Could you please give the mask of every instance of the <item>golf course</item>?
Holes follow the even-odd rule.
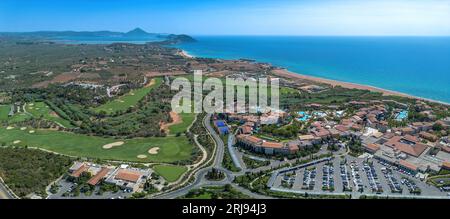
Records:
[[[131,107],[133,107],[143,98],[155,88],[161,85],[162,83],[162,78],[154,78],[148,85],[142,88],[137,89],[133,90],[126,94],[116,98],[104,104],[93,109],[96,113],[104,111],[108,114],[112,114],[119,111],[124,111]]]
[[[66,132],[61,132],[49,130],[34,130],[23,127],[16,127],[11,126],[0,128],[0,144],[5,145],[22,146],[35,147],[70,156],[115,160],[138,162],[158,162],[169,163],[177,161],[190,160],[193,147],[185,136],[175,137],[165,137],[161,138],[157,137],[146,138],[126,139],[122,140],[118,139],[83,135]],[[159,148],[154,152],[150,153],[151,148]]]
[[[166,165],[157,165],[153,166],[153,169],[167,181],[170,182],[175,182],[187,169],[188,168],[184,166]]]

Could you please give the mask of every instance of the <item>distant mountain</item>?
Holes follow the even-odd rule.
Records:
[[[183,43],[198,42],[194,38],[188,35],[182,34],[178,35],[174,34],[171,34],[167,36],[166,39],[175,43]]]
[[[104,37],[123,38],[143,38],[143,40],[150,38],[158,38],[162,41],[168,41],[164,43],[171,44],[191,42],[196,42],[196,40],[188,35],[180,34],[181,35],[162,33],[149,33],[140,28],[136,28],[132,30],[127,32],[97,31],[47,31],[25,32],[0,32],[0,37],[12,37],[25,40],[56,40],[76,38],[100,38]]]
[[[136,28],[132,30],[123,34],[123,36],[128,37],[140,37],[153,36],[156,34],[152,34],[145,31],[140,28]]]

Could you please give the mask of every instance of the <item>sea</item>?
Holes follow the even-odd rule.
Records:
[[[276,66],[283,67],[293,72],[311,76],[372,86],[430,99],[450,103],[450,37],[314,37],[292,36],[193,36],[199,42],[182,44],[176,46],[194,56],[227,59],[238,59],[243,58],[270,63]]]
[[[199,42],[180,44],[174,46],[186,51],[192,56],[226,59],[250,59],[260,62],[270,63],[276,66],[283,67],[295,73],[335,80],[373,86],[424,98],[450,103],[450,37],[346,37],[342,36],[336,37],[314,36],[192,36]],[[161,39],[118,39],[110,38],[93,40],[81,39],[68,39],[72,43],[107,43],[118,42],[142,43],[148,41],[156,41]]]

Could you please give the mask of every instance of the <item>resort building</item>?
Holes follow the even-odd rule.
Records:
[[[257,137],[249,135],[241,135],[243,134],[236,136],[237,144],[237,145],[241,146],[244,148],[251,150],[255,152],[260,153],[271,155],[276,154],[292,154],[296,153],[299,149],[298,144],[295,144],[295,142],[285,143],[274,142],[263,140]]]
[[[128,167],[128,165],[120,165],[122,166],[114,170],[112,174],[105,180],[105,182],[117,185],[123,189],[129,190],[133,192],[139,191],[141,187],[146,180],[151,174],[151,170],[145,170],[134,168]]]

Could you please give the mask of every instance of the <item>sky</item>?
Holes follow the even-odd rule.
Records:
[[[177,0],[76,0],[0,0],[0,32],[23,32],[45,30],[64,30],[87,31],[107,30],[124,32],[139,26],[148,32],[159,33],[180,33],[196,35],[344,35],[368,35],[372,36],[409,35],[450,36],[450,0]]]

